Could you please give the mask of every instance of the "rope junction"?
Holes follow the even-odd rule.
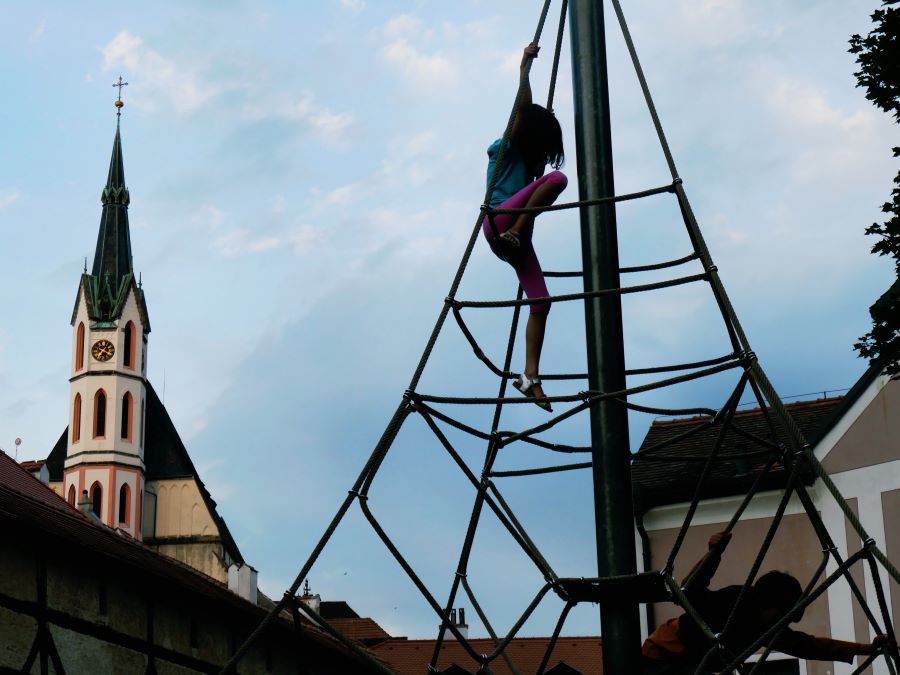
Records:
[[[241,659],[282,611],[291,612],[301,638],[300,613],[384,673],[392,672],[295,596],[299,588],[353,503],[357,503],[372,528],[441,621],[429,668],[433,674],[448,630],[485,674],[495,660],[502,657],[513,673],[520,674],[504,650],[550,591],[563,600],[563,608],[536,675],[543,675],[571,609],[579,603],[625,598],[642,603],[669,601],[678,605],[693,618],[708,639],[709,649],[697,670],[699,674],[718,657],[728,662],[722,673],[758,673],[790,621],[840,579],[845,580],[874,632],[888,636],[888,644],[852,671],[860,674],[881,657],[891,675],[900,673],[900,656],[878,564],[899,584],[900,573],[874,541],[823,468],[759,364],[723,286],[686,195],[647,84],[619,0],[611,0],[672,178],[671,184],[613,197],[530,208],[504,209],[488,207],[532,61],[526,63],[482,206],[447,296],[407,390],[352,488],[282,599],[236,651],[221,673],[235,673]],[[591,460],[500,472],[493,467],[501,449],[518,442],[562,454],[589,454],[593,448],[552,443],[537,436],[602,401],[611,400],[631,410],[662,415],[692,415],[706,418],[685,431],[632,454],[631,462],[694,462],[703,466],[684,520],[662,570],[620,577],[564,578],[556,574],[504,498],[494,479],[590,469]],[[606,295],[639,293],[702,282],[710,286],[733,351],[707,360],[626,370],[627,375],[677,374],[619,391],[585,391],[546,398],[548,402],[573,405],[540,425],[516,431],[499,428],[504,405],[534,404],[528,398],[506,396],[508,382],[520,376],[510,368],[522,306],[536,301],[571,302]],[[485,216],[492,222],[494,214],[534,214],[642,199],[674,194],[693,251],[677,259],[619,269],[623,273],[663,270],[699,261],[703,272],[658,282],[524,300],[521,287],[515,299],[490,301],[460,300],[456,295]],[[477,492],[448,598],[442,604],[427,587],[381,525],[369,504],[369,490],[401,427],[410,415],[419,416]],[[772,470],[782,468],[789,474],[773,518],[724,628],[715,634],[686,597],[693,579],[676,580],[673,568],[716,462],[739,458],[766,461],[724,530],[731,533]],[[723,641],[742,607],[793,496],[799,499],[821,544],[821,561],[797,603],[781,620],[740,654],[731,653]],[[491,511],[546,581],[511,628],[503,637],[496,632],[468,581],[467,572],[476,532],[485,507]],[[419,381],[450,312],[474,354],[500,382],[496,397],[464,397],[433,395],[418,391]],[[738,373],[736,385],[721,409],[694,407],[667,409],[636,404],[629,397],[734,370]],[[844,561],[800,476],[810,471],[820,480],[864,545]],[[486,355],[463,318],[463,310],[511,308],[513,312],[504,362],[498,366]],[[461,588],[496,645],[491,653],[479,654],[448,618]],[[450,427],[486,443],[484,464],[476,475],[449,440],[443,428]],[[707,455],[671,457],[659,453],[668,446],[716,428],[716,441]],[[734,417],[742,397],[749,389],[766,422],[768,437],[743,429]],[[494,406],[490,430],[479,429],[461,421],[437,406]],[[850,572],[856,564],[868,565],[877,598],[879,618],[873,611]],[[568,1],[562,0],[547,107],[552,109]],[[753,444],[751,452],[721,454],[728,431]],[[552,1],[544,0],[533,41],[538,44]],[[587,373],[542,374],[543,380],[587,380]],[[545,272],[546,277],[581,277],[583,272]],[[760,649],[765,650],[754,664],[745,661]],[[836,568],[825,577],[829,562]]]

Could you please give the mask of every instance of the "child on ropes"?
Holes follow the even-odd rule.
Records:
[[[722,644],[736,657],[785,616],[801,597],[803,589],[796,578],[783,572],[774,571],[763,575],[749,588],[730,626],[722,637]],[[694,619],[686,613],[661,625],[648,637],[643,646],[643,675],[694,675],[711,646]],[[713,534],[709,541],[709,551],[697,564],[688,576],[685,585],[685,593],[694,608],[715,635],[722,632],[742,587],[736,584],[712,592],[708,587],[731,537],[729,532]],[[852,662],[856,655],[871,655],[888,643],[886,637],[880,635],[870,644],[843,641],[813,636],[786,628],[772,647],[776,650],[801,659]],[[712,673],[725,666],[728,657],[718,653],[702,674]],[[793,617],[793,621],[801,620],[802,610]]]
[[[532,102],[531,89],[525,71],[529,60],[537,57],[540,48],[532,42],[525,48],[520,66],[523,76],[521,98],[501,166],[497,169],[497,178],[489,206],[496,208],[514,208],[546,206],[552,204],[567,185],[567,177],[558,170],[564,160],[561,127],[552,112]],[[493,252],[512,266],[527,297],[536,298],[549,296],[541,267],[534,250],[532,239],[535,214],[499,214],[483,218],[483,232]],[[525,370],[513,385],[546,411],[552,411],[550,404],[546,401],[539,376],[539,365],[550,302],[531,303],[526,329]],[[500,138],[488,148],[489,161],[486,179],[490,182],[501,147]],[[543,173],[548,163],[554,170],[549,173]]]

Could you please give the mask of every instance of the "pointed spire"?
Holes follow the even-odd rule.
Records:
[[[118,290],[124,278],[133,272],[132,267],[131,244],[127,208],[130,201],[129,193],[125,185],[123,158],[118,118],[109,169],[107,183],[101,194],[102,212],[96,250],[91,274],[103,283],[108,283],[115,294]]]

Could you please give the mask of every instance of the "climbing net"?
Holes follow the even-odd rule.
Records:
[[[545,596],[552,590],[564,604],[536,675],[543,675],[571,609],[580,603],[628,599],[633,602],[674,602],[693,618],[708,640],[709,648],[696,672],[702,673],[718,660],[728,664],[720,672],[757,673],[790,623],[839,579],[845,580],[874,633],[887,635],[887,643],[852,671],[860,674],[882,657],[891,675],[900,673],[900,657],[878,564],[899,584],[900,573],[869,534],[823,468],[759,364],[726,293],[686,195],[641,66],[619,0],[611,1],[673,181],[669,184],[632,193],[541,207],[510,209],[488,208],[497,178],[496,168],[455,277],[407,390],[359,476],[289,589],[221,671],[230,673],[279,613],[290,610],[299,631],[301,614],[388,675],[391,671],[355,642],[347,638],[295,595],[351,506],[357,503],[368,523],[441,621],[429,669],[434,673],[447,630],[485,673],[496,659],[503,658],[513,673],[519,673],[505,650]],[[539,298],[556,303],[647,292],[686,284],[707,283],[716,303],[731,345],[730,353],[701,361],[627,370],[625,375],[658,376],[654,381],[616,391],[583,390],[573,394],[547,397],[546,401],[571,406],[540,425],[514,431],[500,429],[503,406],[533,403],[528,398],[506,396],[508,382],[520,376],[510,368],[522,307],[536,301],[524,298],[521,286],[515,300],[479,301],[457,299],[457,293],[485,217],[492,223],[497,214],[542,213],[636,200],[666,194],[675,196],[693,251],[683,257],[653,264],[619,268],[621,274],[676,268],[697,261],[704,271],[657,282]],[[575,471],[592,468],[591,460],[507,471],[494,469],[500,450],[518,443],[556,453],[591,454],[594,448],[549,442],[538,435],[603,402],[654,415],[701,415],[702,422],[630,455],[631,464],[657,462],[693,462],[702,467],[686,514],[662,570],[618,577],[564,578],[555,573],[497,487],[496,478]],[[386,532],[369,505],[370,487],[408,416],[419,415],[477,493],[447,601],[441,605]],[[774,469],[787,475],[775,513],[725,626],[715,633],[689,600],[691,578],[679,580],[674,577],[675,561],[718,462],[751,459],[762,467],[724,530],[730,533]],[[732,653],[726,640],[794,495],[800,501],[822,547],[821,561],[796,604],[787,614],[741,653]],[[498,636],[469,583],[467,573],[478,523],[486,507],[492,512],[546,581],[505,636]],[[500,382],[496,397],[458,397],[419,392],[420,379],[450,313],[477,358]],[[629,397],[726,372],[735,372],[738,380],[722,408],[660,408],[636,404]],[[513,308],[505,359],[501,367],[487,356],[464,319],[463,310]],[[811,473],[819,479],[863,543],[859,551],[844,559],[830,535],[801,477]],[[494,642],[493,652],[479,654],[449,617],[461,588]],[[448,438],[447,427],[487,444],[480,476],[471,469]],[[752,433],[734,419],[738,404],[748,388],[758,404],[768,432]],[[445,407],[457,405],[494,408],[490,429],[480,429],[448,413]],[[699,434],[712,431],[716,439],[707,453],[691,456],[665,454],[666,449]],[[552,110],[568,3],[562,0],[547,105]],[[876,593],[879,616],[873,611],[851,573],[855,565],[868,565]],[[532,61],[526,63],[495,166],[500,167]],[[754,449],[738,453],[724,450],[729,432],[747,441]],[[587,373],[543,374],[543,380],[586,381]],[[533,41],[538,44],[552,1],[544,0]],[[546,272],[547,277],[580,277],[582,272]],[[755,664],[746,660],[762,648],[763,654]]]

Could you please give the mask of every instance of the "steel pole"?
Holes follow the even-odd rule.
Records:
[[[569,6],[579,199],[590,200],[614,195],[614,184],[603,5],[603,0],[570,0]],[[627,410],[613,401],[604,401],[590,408],[590,417],[593,458],[594,497],[599,576],[627,575],[637,572],[630,467]],[[585,310],[589,387],[600,392],[625,389],[625,363],[620,295],[586,299]],[[620,287],[615,204],[581,208],[582,251],[585,291]],[[637,602],[603,602],[600,606],[604,673],[611,675],[631,675],[640,671],[640,626]]]

